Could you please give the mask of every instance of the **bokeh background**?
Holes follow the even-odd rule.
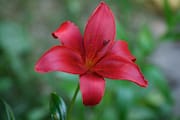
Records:
[[[115,38],[125,40],[129,43],[129,47],[131,51],[137,58],[137,63],[141,68],[146,78],[149,82],[148,88],[142,88],[132,83],[125,81],[118,81],[106,80],[106,92],[101,103],[94,107],[87,107],[83,106],[80,93],[78,95],[72,114],[72,120],[180,120],[180,32],[180,0],[105,0],[114,13],[116,20],[117,33]],[[54,45],[60,43],[50,35],[63,21],[70,20],[77,24],[82,32],[89,16],[101,0],[0,0],[0,98],[4,99],[11,107],[17,120],[46,120],[50,119],[49,110],[49,98],[51,92],[55,92],[64,99],[68,106],[78,82],[78,76],[57,72],[45,74],[39,74],[34,71],[34,64],[45,51]]]

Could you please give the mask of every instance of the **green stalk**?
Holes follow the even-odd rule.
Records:
[[[73,97],[70,103],[67,113],[67,120],[70,120],[72,118],[70,116],[75,102],[79,89],[79,84],[78,84],[73,96]]]

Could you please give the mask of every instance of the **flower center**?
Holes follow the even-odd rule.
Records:
[[[86,62],[85,66],[89,69],[94,65],[94,61],[92,60],[86,60]]]

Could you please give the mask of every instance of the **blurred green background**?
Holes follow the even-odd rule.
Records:
[[[116,19],[117,33],[115,38],[125,40],[129,43],[129,48],[137,58],[137,63],[141,68],[146,78],[149,82],[148,88],[141,88],[132,83],[125,81],[118,81],[106,80],[106,92],[100,104],[94,107],[85,107],[82,103],[80,92],[72,112],[72,120],[180,120],[180,74],[179,70],[180,66],[180,8],[180,0],[105,0],[112,10]],[[17,120],[46,120],[50,119],[49,110],[49,101],[50,93],[55,92],[64,99],[68,106],[78,82],[78,76],[57,72],[45,74],[41,74],[34,72],[34,64],[44,52],[54,45],[60,43],[52,38],[51,34],[64,20],[71,20],[79,26],[82,32],[89,16],[101,0],[14,0],[0,0],[0,98],[4,99],[11,107]],[[4,108],[0,106],[0,113]]]

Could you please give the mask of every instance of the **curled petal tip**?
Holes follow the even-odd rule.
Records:
[[[62,36],[61,35],[60,33],[65,32],[63,31],[68,30],[69,25],[71,28],[71,25],[75,26],[72,22],[68,20],[68,21],[63,22],[56,31],[55,31],[51,33],[54,38],[56,39]]]
[[[54,37],[53,38],[57,39],[59,37],[56,36],[54,32],[50,34]]]
[[[61,43],[63,45],[69,48],[71,48],[78,51],[78,52],[82,53],[83,50],[81,49],[83,48],[82,45],[82,41],[83,39],[79,29],[73,22],[69,21],[66,21],[62,23],[52,34],[53,37],[58,39]]]
[[[65,21],[65,22],[61,24],[57,30],[52,33],[51,32],[52,36],[56,39],[60,37],[59,36],[58,34],[63,31],[66,30],[64,29],[68,27],[66,26],[72,22],[68,21]]]
[[[110,9],[108,5],[103,1],[101,1],[99,5],[99,7],[106,7],[106,8]]]
[[[142,87],[147,87],[148,85],[148,81],[146,80],[144,80],[144,84],[139,85]]]
[[[101,1],[100,4],[102,5],[107,4],[103,1]]]
[[[38,65],[35,65],[34,70],[34,71],[38,72],[39,70],[40,69],[36,66]]]
[[[45,73],[45,69],[44,72],[39,66],[37,62],[34,68],[34,71],[40,73]]]
[[[101,5],[106,5],[107,7],[107,5],[105,1],[101,1],[100,4]]]

